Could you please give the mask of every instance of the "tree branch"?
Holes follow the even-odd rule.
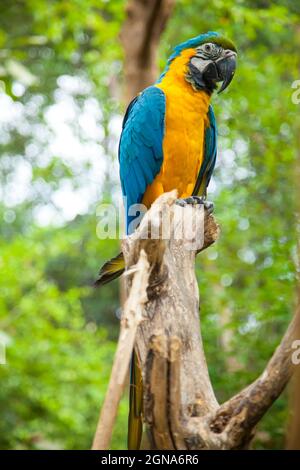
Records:
[[[199,320],[199,298],[194,266],[196,254],[211,245],[218,237],[219,229],[212,215],[208,214],[202,205],[180,207],[176,203],[176,191],[164,194],[156,200],[144,217],[136,231],[123,241],[123,251],[128,272],[126,277],[129,293],[121,323],[121,331],[111,378],[94,441],[93,449],[104,449],[108,447],[115,417],[132,351],[134,345],[142,369],[144,386],[144,419],[151,437],[152,447],[156,449],[240,449],[247,448],[254,434],[255,426],[281,393],[296,367],[292,363],[293,344],[300,326],[300,307],[292,320],[281,342],[260,377],[242,391],[220,406],[217,401],[210,381],[202,343]]]
[[[199,326],[199,298],[194,266],[196,254],[211,245],[217,238],[219,230],[214,218],[203,210],[203,206],[190,206],[181,207],[175,204],[176,192],[171,192],[163,195],[152,205],[135,233],[124,241],[123,248],[127,267],[135,264],[141,250],[146,251],[150,265],[149,285],[147,289],[148,301],[145,306],[145,320],[138,328],[136,339],[136,348],[143,372],[145,386],[145,401],[144,418],[156,449],[237,449],[247,447],[254,434],[254,427],[280,394],[290,378],[294,369],[291,359],[292,347],[300,321],[300,312],[297,312],[281,342],[261,376],[244,390],[220,406],[217,403],[208,373]],[[177,234],[184,234],[181,238]]]
[[[103,450],[108,449],[110,442],[114,423],[117,413],[118,406],[123,392],[138,326],[143,321],[143,311],[144,305],[147,300],[146,290],[148,285],[149,269],[149,265],[145,252],[141,250],[137,264],[131,268],[127,275],[133,275],[132,281],[130,281],[131,287],[130,294],[125,304],[121,322],[120,334],[111,375],[105,399],[103,404],[94,438],[92,450]]]

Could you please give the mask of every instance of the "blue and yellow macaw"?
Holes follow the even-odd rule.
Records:
[[[124,118],[119,148],[120,176],[123,194],[126,198],[127,233],[131,232],[132,217],[128,214],[131,205],[143,203],[148,209],[156,198],[165,192],[177,189],[179,197],[187,203],[203,203],[216,161],[217,149],[217,135],[215,118],[210,102],[213,91],[217,88],[217,83],[222,82],[219,93],[229,86],[235,72],[237,51],[233,43],[218,33],[210,32],[200,35],[176,46],[168,61],[164,71],[155,84],[142,91],[129,105]],[[132,362],[131,373],[129,425],[128,445],[129,449],[139,449],[142,432],[142,387],[141,374],[136,359]],[[102,266],[97,284],[104,284],[121,275],[125,269],[122,253]]]

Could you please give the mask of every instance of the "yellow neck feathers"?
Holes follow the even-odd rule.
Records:
[[[210,98],[208,94],[201,90],[197,91],[192,88],[191,84],[186,81],[185,76],[189,59],[194,53],[194,49],[189,49],[182,52],[180,56],[173,60],[168,71],[161,81],[155,85],[163,90],[166,96],[165,133],[163,143],[163,163],[160,171],[152,183],[147,188],[142,201],[148,208],[161,193],[177,189],[179,197],[186,197],[192,195],[200,168],[203,161],[204,141],[205,130],[208,124],[208,119],[207,115]]]

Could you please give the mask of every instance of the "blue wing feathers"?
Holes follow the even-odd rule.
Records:
[[[165,128],[165,114],[166,100],[163,90],[153,86],[146,89],[131,102],[125,114],[119,148],[120,174],[123,195],[127,197],[126,213],[131,205],[141,202],[147,187],[154,179],[159,172],[163,161],[163,140]],[[208,112],[209,125],[205,132],[204,157],[193,193],[202,195],[208,185],[216,162],[217,148],[217,133],[215,117],[211,105]],[[133,217],[127,217],[127,228],[131,221]]]
[[[205,139],[205,144],[207,148],[206,152],[210,162],[207,165],[207,171],[206,186],[208,186],[216,163],[217,153],[217,129],[216,122],[213,109],[210,105],[208,114],[210,125],[206,132]]]
[[[125,114],[119,148],[120,174],[123,195],[127,197],[127,211],[131,204],[140,203],[145,192],[147,186],[152,183],[155,177],[159,173],[163,159],[163,140],[165,124],[165,96],[163,90],[153,86],[146,89],[131,102]],[[129,217],[127,222],[130,222]]]
[[[209,106],[208,114],[209,124],[205,131],[204,148],[204,156],[203,160],[196,183],[193,193],[195,195],[203,195],[206,191],[206,189],[209,183],[215,166],[217,154],[217,129],[216,122],[212,106]]]

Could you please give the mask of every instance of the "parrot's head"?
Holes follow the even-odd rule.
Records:
[[[188,81],[195,90],[203,90],[210,94],[217,88],[217,84],[222,82],[221,86],[217,93],[219,93],[226,89],[232,80],[236,69],[237,51],[233,42],[214,32],[209,32],[200,35],[176,46],[173,53],[168,61],[168,66],[174,65],[177,70],[184,75],[185,80]]]

